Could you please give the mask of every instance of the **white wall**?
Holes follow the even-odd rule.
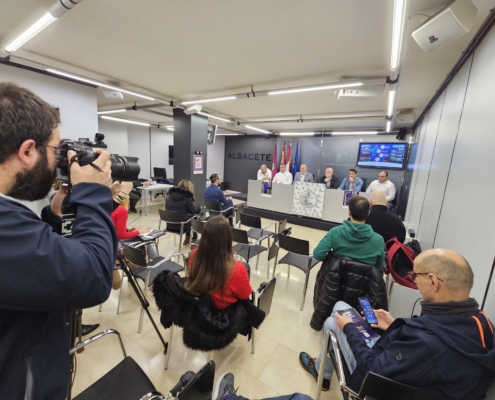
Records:
[[[129,156],[138,157],[141,170],[140,174],[140,178],[148,178],[152,176],[150,168],[150,128],[128,124],[127,128],[128,146]]]
[[[495,196],[495,187],[490,180],[493,163],[495,112],[495,81],[492,76],[495,69],[495,29],[491,30],[471,58],[466,63],[426,115],[417,132],[418,148],[415,171],[413,177],[405,225],[416,230],[423,250],[435,247],[449,248],[462,254],[472,266],[475,276],[474,286],[471,294],[481,305],[486,295],[484,309],[490,318],[495,321],[495,281],[487,293],[488,280],[495,258],[495,214],[491,210],[492,200]]]
[[[214,144],[208,145],[207,150],[207,155],[206,176],[208,177],[215,173],[219,174],[220,176],[224,177],[225,147],[225,136],[217,136]]]
[[[99,133],[105,134],[105,138],[104,142],[108,145],[107,150],[112,154],[117,154],[126,156],[130,156],[133,154],[129,154],[128,145],[127,124],[112,121],[98,118],[99,126]]]
[[[56,107],[60,107],[60,112],[62,124],[60,126],[62,138],[76,139],[86,137],[93,139],[98,130],[97,107],[97,95],[96,88],[71,82],[61,79],[52,77],[24,69],[0,64],[0,82],[6,82],[11,81],[31,90],[47,102]]]
[[[174,178],[174,166],[169,164],[169,145],[173,146],[173,133],[164,129],[152,128],[151,131],[151,160],[152,168],[157,167],[166,168],[167,178]]]

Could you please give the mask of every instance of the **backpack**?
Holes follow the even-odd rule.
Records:
[[[407,272],[413,271],[413,263],[415,258],[421,251],[421,249],[418,241],[414,240],[405,244],[400,243],[395,237],[386,242],[385,246],[387,250],[388,271],[396,282],[400,285],[414,289],[417,289],[417,285],[412,281]]]

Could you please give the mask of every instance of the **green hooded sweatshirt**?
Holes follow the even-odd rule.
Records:
[[[382,268],[384,265],[384,242],[383,237],[373,231],[370,225],[364,224],[358,224],[348,221],[344,221],[342,225],[331,229],[320,242],[314,250],[312,255],[318,260],[323,261],[330,251],[338,255],[348,257],[360,262]]]

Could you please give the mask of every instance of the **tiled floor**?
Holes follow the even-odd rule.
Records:
[[[232,372],[235,376],[235,386],[240,388],[238,393],[248,398],[258,399],[296,392],[300,392],[314,397],[316,384],[314,379],[301,368],[298,359],[299,352],[304,351],[316,356],[322,342],[322,333],[314,331],[309,325],[313,309],[312,303],[315,278],[319,265],[311,272],[304,310],[300,312],[299,307],[303,288],[304,274],[293,267],[287,280],[287,265],[279,265],[276,272],[277,284],[270,314],[256,333],[256,353],[251,355],[251,342],[241,335],[229,346],[223,350],[215,353],[213,358],[216,364],[216,377],[225,372]],[[86,324],[100,323],[100,329],[114,328],[121,333],[127,353],[141,366],[159,391],[166,393],[176,384],[182,374],[189,370],[196,371],[207,362],[208,354],[190,350],[183,345],[180,329],[175,329],[172,343],[169,370],[164,369],[165,358],[162,345],[148,318],[144,316],[143,330],[141,334],[137,334],[140,309],[139,302],[126,279],[123,284],[120,314],[116,314],[119,291],[112,291],[110,297],[103,305],[102,312],[98,312],[98,306],[85,310],[83,319]],[[73,396],[80,392],[108,371],[123,358],[116,338],[106,337],[87,347],[82,354],[77,355],[77,371],[73,391]],[[130,214],[130,226],[158,228],[158,208],[163,208],[163,200],[158,199],[152,206],[147,217]],[[308,240],[313,249],[326,232],[292,225],[292,236]],[[267,257],[265,253],[260,256],[259,269],[255,271],[255,261],[251,263],[251,284],[255,289],[266,279]],[[160,255],[166,256],[175,252],[173,236],[167,235],[159,244]],[[159,314],[152,297],[150,311],[166,341],[170,333],[159,324]],[[329,392],[323,392],[321,399],[340,399],[341,395],[336,381]],[[263,220],[264,226],[270,222]]]

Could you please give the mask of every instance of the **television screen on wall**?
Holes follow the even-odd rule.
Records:
[[[393,169],[403,169],[407,152],[407,143],[381,143],[360,143],[359,148],[357,164],[358,167],[382,168]]]

